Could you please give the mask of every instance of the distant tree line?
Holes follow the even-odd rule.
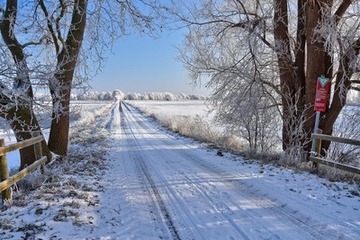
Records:
[[[110,91],[106,92],[88,91],[84,93],[78,94],[72,93],[72,100],[95,100],[104,101],[127,100],[147,100],[168,101],[194,100],[205,100],[208,98],[202,95],[186,94],[184,93],[178,94],[167,92],[157,92],[135,93],[130,93],[126,94],[119,90],[115,90],[112,92]]]

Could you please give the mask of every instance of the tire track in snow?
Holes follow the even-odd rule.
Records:
[[[323,239],[326,237],[315,229],[320,226],[316,221],[305,216],[294,216],[294,211],[285,207],[284,205],[278,205],[266,197],[261,195],[255,191],[250,189],[253,187],[248,185],[243,186],[236,184],[234,184],[239,181],[233,181],[232,186],[239,192],[246,192],[253,202],[251,202],[261,208],[265,209],[271,207],[271,212],[280,218],[278,219],[284,218],[288,220],[287,222],[291,224],[293,228],[302,231],[306,230],[305,234],[310,238],[319,239]],[[209,196],[207,192],[203,190],[204,186],[198,183],[199,181],[195,181],[185,174],[181,173],[186,178],[188,183],[195,187],[198,191],[201,194],[212,204],[213,208],[229,222],[239,233],[243,239],[248,239],[247,235],[237,226],[232,219],[221,211],[218,206],[222,204],[214,201],[214,199]],[[229,179],[229,174],[217,167],[207,163],[202,159],[190,154],[186,151],[181,151],[180,154],[185,159],[196,165],[200,168],[215,175],[220,179],[222,178]],[[148,131],[153,131],[153,126],[150,126],[143,122],[143,120],[136,115],[141,114],[137,109],[131,108],[125,105],[127,110],[137,114],[131,117],[135,118],[134,122],[143,128]],[[174,144],[165,139],[159,139],[163,144],[168,145]],[[272,234],[269,229],[268,234],[273,237],[270,239],[276,239],[280,237]],[[225,203],[224,208],[230,209]],[[312,224],[305,220],[311,220]],[[230,178],[236,179],[236,176],[234,176]],[[241,209],[241,206],[235,206],[240,209]],[[249,214],[247,215],[250,217],[253,215]],[[156,144],[152,145],[156,148]]]
[[[104,128],[108,130],[110,130],[113,124],[115,124],[116,119],[115,118],[116,113],[117,109],[119,103],[117,102],[113,103],[112,103],[110,107],[104,111],[102,115],[98,116],[95,117],[100,119],[96,122],[98,122],[96,126],[98,128]]]
[[[144,172],[139,164],[142,160],[142,156],[138,154],[134,154],[134,142],[128,132],[121,132],[121,130],[126,128],[121,104],[115,104],[109,110],[105,120],[101,124],[108,127],[106,128],[114,133],[111,133],[116,137],[110,141],[110,145],[120,150],[123,154],[110,156],[112,168],[117,169],[116,174],[111,177],[111,181],[107,185],[118,189],[119,192],[110,197],[116,201],[110,204],[117,204],[126,203],[125,207],[118,206],[118,210],[114,209],[106,210],[110,212],[114,211],[120,216],[109,219],[104,218],[107,224],[112,225],[108,232],[116,239],[122,238],[133,239],[141,239],[154,238],[167,239],[169,238],[178,239],[169,235],[169,230],[164,228],[164,218],[158,210],[157,201],[152,192],[151,186],[147,182]],[[123,182],[122,187],[116,185]],[[139,188],[135,193],[133,188]],[[153,221],[155,225],[149,223],[149,221]],[[119,142],[121,147],[119,148]]]
[[[157,187],[145,164],[143,156],[141,156],[142,149],[131,126],[131,122],[128,117],[123,108],[122,110],[123,114],[122,115],[123,119],[122,123],[125,125],[125,121],[127,124],[122,128],[128,137],[129,144],[133,146],[138,149],[138,154],[134,155],[140,168],[151,188],[147,190],[151,195],[152,198],[157,201],[153,201],[158,207],[159,210],[173,239],[177,240],[181,239],[179,235],[178,231],[175,227],[174,223],[168,210],[165,205],[165,204]],[[131,110],[125,105],[124,105],[127,110]]]
[[[231,209],[227,205],[222,202],[217,202],[212,198],[209,195],[205,190],[204,192],[204,186],[191,179],[188,175],[181,171],[176,172],[181,175],[185,180],[186,178],[186,183],[191,186],[205,198],[215,212],[223,217],[223,220],[227,221],[235,230],[239,235],[238,237],[241,237],[241,239],[253,239],[245,233],[241,228],[241,227],[236,224],[233,219],[222,210],[220,206],[224,209]],[[174,191],[161,176],[161,174],[157,172],[157,176],[161,179],[161,183],[165,186],[167,190],[178,202],[177,206],[181,208],[182,202]],[[146,129],[153,130],[148,126],[140,119],[133,116],[135,123]],[[270,239],[278,239],[278,237],[269,231],[266,234],[267,240],[269,236],[273,237]],[[185,157],[187,159],[192,159],[195,157],[190,154]],[[203,162],[199,165],[206,168],[206,171],[210,171]],[[161,141],[167,145],[171,145],[171,144],[162,139]],[[152,145],[156,149],[160,150],[156,144]],[[188,219],[192,219],[189,213],[188,215]],[[125,107],[130,111],[131,111],[129,107]],[[161,151],[159,151],[159,155],[161,155]],[[218,174],[217,170],[216,172],[217,176]],[[199,180],[200,182],[205,180]],[[193,226],[196,226],[195,222]],[[200,162],[195,161],[199,164]],[[224,177],[222,174],[221,177]],[[187,210],[184,212],[188,212]]]
[[[156,175],[160,181],[162,186],[166,188],[167,195],[171,198],[173,202],[178,209],[177,212],[182,213],[192,224],[191,228],[195,230],[196,240],[197,239],[205,239],[205,238],[198,229],[196,224],[192,221],[192,217],[188,210],[184,206],[183,200],[179,198],[178,194],[177,194],[163,177],[161,173],[151,165],[149,166],[152,167],[152,171],[156,173]],[[204,191],[193,181],[189,177],[183,173],[181,173],[182,179],[186,179],[186,184],[195,188],[209,203],[213,210],[223,217],[223,220],[228,222],[235,230],[239,234],[236,238],[240,237],[245,240],[251,239],[234,221],[217,207],[219,204],[214,202],[208,194]],[[150,130],[153,133],[153,129],[146,125],[142,120],[131,114],[130,114],[129,118],[132,118],[135,123],[144,129]],[[124,104],[127,111],[132,112],[132,108],[129,107]],[[155,143],[153,146],[154,149],[158,149],[158,145],[157,147]],[[165,159],[165,157],[161,156],[161,150],[157,154]],[[189,226],[186,228],[190,228]]]
[[[192,227],[185,224],[178,218],[177,221],[177,225],[179,225],[184,229],[192,229],[196,232],[187,231],[187,235],[191,235],[186,237],[188,238],[186,239],[206,239],[200,232],[197,227],[197,226],[191,219],[191,215],[188,210],[187,208],[183,207],[183,202],[169,185],[167,181],[163,178],[161,173],[150,164],[147,166],[152,169],[150,171],[154,172],[157,178],[160,182],[160,184],[158,184],[165,188],[163,189],[166,191],[162,191],[161,195],[165,198],[171,200],[172,203],[177,206],[176,213],[177,214],[174,213],[175,209],[171,209],[173,215],[181,216],[183,218],[187,218],[192,223]],[[138,121],[138,120],[134,118],[132,114],[131,115],[130,113],[128,117],[135,121],[139,126],[141,125],[142,121]],[[127,110],[131,112],[131,109],[125,105]],[[166,207],[170,207],[169,205]],[[141,133],[138,134],[142,135]]]
[[[191,213],[190,213],[188,208],[184,207],[185,206],[183,201],[163,177],[159,170],[155,168],[151,163],[146,166],[151,169],[151,170],[159,181],[159,185],[162,186],[164,191],[160,191],[163,198],[168,199],[172,204],[172,208],[169,203],[167,206],[171,211],[172,215],[181,216],[181,218],[177,217],[176,221],[176,225],[188,231],[184,232],[184,231],[179,235],[188,239],[208,239],[200,231],[196,223],[192,219]],[[145,129],[149,129],[141,119],[136,118],[133,113],[133,108],[126,105],[127,104],[121,104],[125,106],[124,107],[128,120],[134,122],[138,126]],[[141,132],[141,128],[137,128],[140,132],[137,134],[144,136]],[[182,219],[186,219],[190,225],[185,223]],[[156,133],[152,128],[150,133]],[[157,150],[156,144],[152,147]],[[161,156],[160,151],[158,156]],[[243,239],[248,239],[247,237]],[[145,162],[142,163],[146,164]]]
[[[236,176],[232,176],[222,170],[216,166],[207,163],[202,159],[194,156],[190,154],[186,151],[184,151],[179,154],[184,156],[183,159],[185,159],[196,165],[200,168],[217,176],[217,179],[228,179],[227,183],[232,185],[233,189],[234,189],[238,192],[246,193],[251,200],[253,205],[254,204],[260,208],[265,209],[271,207],[271,211],[278,216],[288,219],[292,225],[294,229],[305,230],[309,237],[315,239],[325,239],[327,238],[315,229],[321,225],[321,224],[310,218],[302,215],[294,210],[286,207],[286,205],[279,205],[265,196],[261,195],[257,190],[254,190],[253,186],[248,184],[240,179]],[[203,194],[203,184],[196,183],[183,173],[184,177],[194,184]],[[205,182],[207,179],[201,179],[197,182]],[[215,202],[206,194],[208,199],[213,203]],[[298,215],[297,217],[293,214],[295,211]],[[242,207],[237,205],[240,210]],[[160,140],[166,142],[166,140],[162,139]],[[250,218],[251,216],[249,213],[248,215]],[[254,224],[260,224],[255,222],[254,222]],[[274,239],[277,239],[276,235]],[[169,144],[168,142],[165,144]]]

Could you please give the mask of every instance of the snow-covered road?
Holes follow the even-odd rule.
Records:
[[[166,131],[152,119],[143,115],[135,108],[122,104],[120,108],[114,108],[108,125],[112,131],[108,156],[109,168],[103,180],[104,191],[100,196],[101,205],[92,235],[101,239],[360,239],[360,202],[358,196],[348,195],[340,183],[333,185],[329,182],[306,173],[297,174],[290,170],[261,164],[226,154],[222,157],[216,155],[216,150],[209,150],[192,141]]]

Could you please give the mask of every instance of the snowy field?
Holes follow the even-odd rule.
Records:
[[[70,128],[75,124],[85,124],[88,122],[95,121],[94,117],[98,115],[106,109],[112,103],[107,101],[74,101],[71,103]],[[0,138],[4,139],[6,145],[8,145],[16,142],[16,139],[8,125],[7,125],[3,119],[0,119],[0,134]],[[43,129],[42,132],[45,138],[48,139],[49,132],[49,128],[51,123],[50,118],[50,111],[44,112],[38,115],[38,119]],[[19,151],[14,151],[7,154],[8,164],[9,169],[16,169],[20,166],[19,157]]]
[[[223,126],[221,126],[215,122],[215,112],[210,110],[211,107],[208,102],[203,100],[185,101],[140,101],[126,101],[129,105],[136,107],[147,115],[153,117],[164,126],[181,135],[189,137],[198,141],[210,143],[225,149],[240,149],[240,145],[245,142],[239,138],[236,138],[227,134]]]
[[[101,240],[118,239],[271,239],[360,239],[360,187],[354,183],[332,182],[308,173],[297,172],[281,167],[277,167],[226,153],[222,156],[218,156],[215,149],[208,149],[192,140],[170,132],[162,127],[155,121],[129,106],[110,103],[106,105],[87,106],[90,111],[81,111],[72,125],[69,158],[63,162],[54,162],[46,168],[46,174],[42,176],[36,172],[27,180],[26,184],[33,184],[34,192],[16,192],[12,206],[8,209],[6,203],[2,208],[0,218],[0,239],[97,239]],[[173,111],[181,109],[173,105]]]
[[[210,108],[208,106],[205,101],[201,100],[187,101],[141,101],[136,100],[132,101],[128,101],[130,104],[139,108],[144,112],[151,113],[168,116],[169,117],[175,118],[183,116],[189,116],[194,117],[198,116],[202,119],[210,123],[214,122],[213,121],[214,113],[209,113]]]
[[[214,143],[219,146],[219,142],[224,141],[217,136],[229,136],[225,129],[214,121],[215,111],[209,112],[210,107],[206,101],[162,101],[126,101],[148,115],[153,116],[164,125],[180,133],[185,136],[189,136],[201,141]],[[358,123],[360,120],[360,104],[350,104],[343,109],[336,122],[334,128],[333,136],[354,139],[360,139],[360,129]],[[360,166],[360,151],[359,147],[346,144],[337,143],[333,142],[327,155],[329,159],[356,166]],[[224,146],[225,149],[236,150],[241,148],[244,153],[249,148],[248,141],[244,138],[237,137],[232,139],[232,146]],[[274,153],[282,152],[282,144],[280,140],[281,132],[280,122],[276,122],[277,126],[272,127],[279,130],[278,135],[269,141],[274,144],[271,151]],[[185,130],[193,127],[198,132],[192,133]],[[209,133],[207,135],[198,137],[199,133],[203,133],[205,132]],[[202,127],[201,132],[197,127]]]

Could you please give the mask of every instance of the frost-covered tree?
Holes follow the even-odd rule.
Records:
[[[34,104],[34,98],[33,87],[29,77],[31,73],[28,62],[27,54],[25,48],[38,44],[38,42],[28,41],[24,43],[20,43],[17,37],[18,35],[15,31],[15,27],[17,20],[17,1],[7,1],[5,7],[2,11],[2,16],[0,24],[1,35],[4,43],[0,43],[1,50],[0,67],[1,65],[0,86],[0,117],[5,118],[12,128],[18,142],[32,137],[34,131],[40,131],[40,127],[33,108]],[[20,170],[26,165],[31,164],[35,159],[35,155],[32,147],[28,147],[20,150],[21,161]],[[45,142],[42,142],[43,150],[50,160],[51,155]]]
[[[52,120],[48,144],[51,151],[61,155],[66,155],[68,144],[69,122],[69,108],[71,89],[81,84],[95,73],[102,66],[104,50],[110,47],[115,39],[133,32],[150,33],[154,30],[154,16],[157,12],[156,2],[143,0],[131,1],[73,0],[69,1],[59,0],[42,1],[44,0],[28,1],[7,0],[5,4],[0,3],[1,25],[2,42],[8,49],[2,48],[7,54],[6,58],[0,59],[1,63],[12,63],[10,68],[1,69],[3,79],[0,90],[1,102],[1,116],[12,122],[21,119],[23,125],[12,125],[14,132],[26,132],[25,138],[31,137],[31,132],[39,128],[31,108],[34,104],[33,97],[33,89],[40,87],[50,89],[52,101]],[[29,162],[34,161],[29,154]],[[15,115],[10,111],[15,110]]]
[[[252,113],[254,108],[259,110],[278,106],[279,113],[283,121],[282,134],[283,149],[286,150],[292,147],[295,143],[308,151],[310,134],[313,130],[315,114],[313,108],[317,78],[322,75],[331,79],[332,90],[327,112],[321,115],[320,127],[325,134],[331,134],[334,123],[346,102],[348,92],[351,88],[358,89],[359,81],[354,78],[359,72],[360,28],[360,2],[348,0],[301,0],[297,1],[271,0],[225,0],[219,1],[211,0],[188,3],[184,1],[173,1],[173,15],[189,28],[180,57],[196,82],[205,76],[210,79],[208,86],[213,90],[212,99],[220,115],[233,115],[233,119],[243,116],[247,109]],[[258,101],[252,98],[265,100]]]
[[[124,100],[125,96],[125,95],[122,91],[117,89],[118,90],[113,91],[112,96],[114,101],[115,100]]]

